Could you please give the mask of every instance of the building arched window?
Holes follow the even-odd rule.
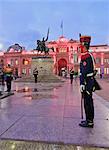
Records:
[[[25,59],[23,59],[22,64],[24,64]]]
[[[23,59],[23,65],[28,65],[29,63],[30,62],[26,59]]]
[[[23,68],[22,71],[22,75],[26,75],[26,68]]]
[[[15,59],[15,64],[18,65],[19,63],[17,59]]]
[[[77,54],[75,54],[73,55],[74,59],[74,63],[78,63],[78,58]]]

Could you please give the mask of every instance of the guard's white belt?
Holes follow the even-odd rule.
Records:
[[[88,75],[87,73],[87,77],[89,77],[93,76],[93,73],[89,73]]]
[[[89,77],[93,76],[93,73],[89,73],[88,75],[87,73],[87,77]],[[83,74],[80,73],[79,75],[81,76]]]

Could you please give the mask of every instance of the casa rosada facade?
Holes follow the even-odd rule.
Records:
[[[58,40],[54,41],[47,42],[46,44],[48,48],[54,47],[54,53],[51,49],[48,55],[52,57],[54,64],[53,72],[58,75],[59,75],[60,72],[62,68],[66,68],[68,73],[69,73],[69,71],[73,66],[74,71],[79,72],[80,59],[81,55],[79,48],[79,46],[80,42],[77,40],[72,40],[74,39],[69,40],[67,39],[63,36],[60,36]],[[36,56],[36,57],[41,55],[41,56],[45,55],[42,53],[38,53],[37,50],[30,50],[30,51],[23,49],[21,50],[17,48],[17,51],[15,47],[20,45],[16,44],[8,48],[8,50],[4,52],[0,52],[0,60],[3,60],[4,65],[11,64],[12,67],[13,65],[14,71],[14,72],[18,74],[18,76],[22,77],[23,76],[28,76],[32,75],[31,65],[32,63],[32,57]],[[108,77],[109,75],[109,46],[107,45],[92,45],[94,46],[90,46],[89,52],[90,51],[94,57],[96,61],[96,68],[98,71],[98,75],[102,73],[103,76]]]

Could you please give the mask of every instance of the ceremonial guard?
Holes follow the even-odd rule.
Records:
[[[88,50],[90,45],[91,37],[89,36],[81,36],[80,34],[80,46],[81,54],[80,71],[80,90],[83,97],[84,103],[84,107],[86,118],[86,120],[81,121],[81,124],[80,122],[79,126],[84,127],[89,127],[93,128],[94,124],[93,119],[94,121],[94,107],[92,95],[93,90],[94,86],[94,59],[92,55],[93,54],[90,54]]]

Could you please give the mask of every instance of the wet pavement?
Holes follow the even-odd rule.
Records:
[[[13,84],[12,91],[15,94],[0,100],[0,137],[1,141],[0,144],[0,148],[5,146],[5,148],[13,145],[17,145],[16,150],[19,142],[22,146],[21,140],[26,141],[35,142],[34,144],[30,143],[26,144],[26,142],[23,143],[25,145],[31,144],[29,146],[33,145],[33,149],[38,149],[36,145],[41,142],[42,149],[45,142],[45,146],[44,150],[47,149],[46,146],[50,147],[51,146],[50,150],[67,149],[65,150],[75,149],[79,150],[86,149],[90,147],[100,147],[109,148],[109,102],[105,101],[102,97],[95,94],[93,95],[94,99],[95,113],[94,128],[83,128],[78,126],[81,120],[81,116],[80,103],[81,96],[79,88],[79,81],[75,82],[71,85],[69,80],[66,80],[66,82],[58,83],[23,83],[18,82]],[[54,148],[53,145],[58,144]],[[52,143],[52,145],[48,144],[46,143]]]

